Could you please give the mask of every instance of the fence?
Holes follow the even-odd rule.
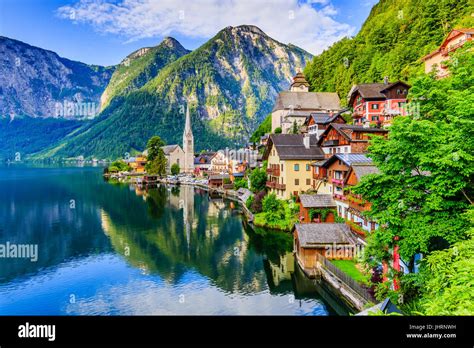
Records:
[[[352,289],[355,292],[364,299],[369,302],[374,302],[374,298],[371,295],[366,288],[363,287],[353,279],[345,273],[338,268],[327,259],[323,256],[319,254],[316,254],[316,259],[320,262],[322,267],[333,274],[335,276],[342,282]]]

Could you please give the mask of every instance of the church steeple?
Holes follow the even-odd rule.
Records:
[[[297,73],[293,78],[293,82],[290,87],[290,91],[301,92],[308,92],[309,90],[309,84],[305,78],[304,74],[298,69]]]
[[[186,112],[185,126],[183,134],[183,142],[184,160],[184,164],[183,169],[185,173],[194,173],[194,142],[192,130],[190,114],[189,109],[189,105],[187,105]]]

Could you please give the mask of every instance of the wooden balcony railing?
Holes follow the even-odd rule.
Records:
[[[280,176],[280,168],[278,167],[270,167],[266,169],[266,173],[269,175],[276,176]]]

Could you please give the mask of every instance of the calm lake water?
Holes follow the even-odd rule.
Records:
[[[343,315],[348,313],[346,307],[322,287],[304,277],[293,260],[291,235],[285,233],[252,229],[245,224],[236,203],[209,197],[207,192],[187,186],[177,187],[160,187],[143,191],[128,185],[114,185],[103,181],[101,168],[38,168],[12,166],[0,168],[0,244],[33,244],[38,246],[38,254],[35,262],[25,258],[0,258],[0,315],[201,315]]]

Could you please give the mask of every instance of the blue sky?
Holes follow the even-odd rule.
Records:
[[[54,51],[61,56],[90,64],[109,65],[117,64],[127,55],[138,48],[157,45],[165,36],[174,36],[185,48],[193,49],[197,48],[221,29],[229,25],[250,24],[257,25],[270,36],[282,42],[295,44],[314,54],[318,53],[342,37],[356,34],[377,0],[237,0],[188,0],[184,1],[162,0],[0,0],[0,35],[23,41],[29,44]]]

